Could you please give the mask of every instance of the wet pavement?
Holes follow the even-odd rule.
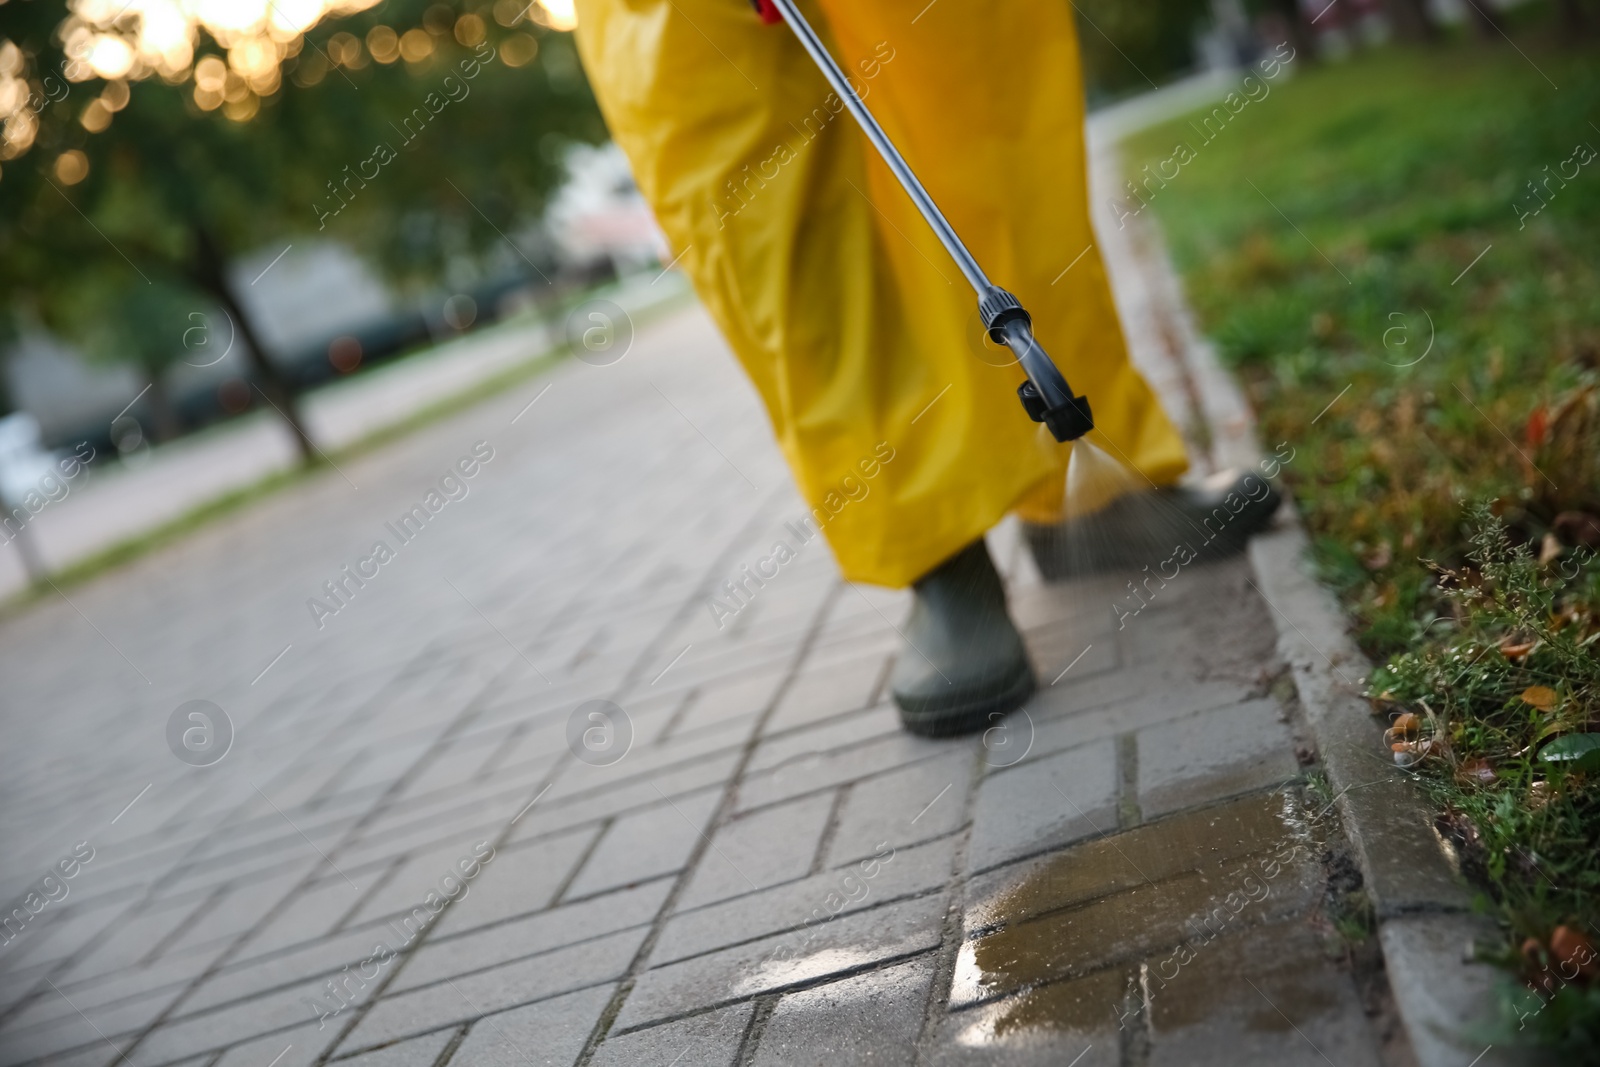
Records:
[[[1042,686],[1026,708],[983,736],[935,742],[903,734],[884,692],[907,596],[841,584],[823,544],[794,534],[803,511],[755,400],[702,312],[691,308],[642,330],[625,360],[576,363],[260,505],[0,625],[9,746],[0,754],[6,894],[22,910],[0,951],[0,1067],[616,1064],[1379,1064],[1384,1026],[1357,951],[1337,937],[1342,851],[1280,663],[1270,616],[1242,561],[1187,569],[1137,616],[1117,625],[1127,575],[1044,585],[1010,525],[990,537]],[[706,601],[781,541],[794,556],[727,620]],[[419,532],[394,532],[434,490],[441,501]],[[1168,403],[1183,405],[1182,367],[1163,366]],[[1113,272],[1139,269],[1127,245],[1107,242]],[[1117,274],[1126,299],[1160,297]]]

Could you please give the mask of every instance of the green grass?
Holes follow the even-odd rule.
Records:
[[[1526,183],[1558,171],[1580,142],[1600,151],[1600,53],[1542,48],[1523,40],[1524,52],[1466,42],[1424,52],[1385,51],[1281,80],[1207,145],[1183,120],[1141,135],[1123,148],[1130,173],[1170,156],[1180,140],[1197,154],[1151,201],[1205,329],[1251,395],[1265,442],[1289,441],[1300,457],[1284,472],[1307,524],[1320,571],[1341,596],[1363,649],[1401,674],[1375,676],[1376,691],[1392,687],[1386,710],[1416,712],[1438,744],[1421,768],[1444,816],[1475,831],[1466,859],[1506,931],[1509,969],[1521,972],[1523,941],[1545,942],[1559,924],[1600,930],[1600,807],[1593,775],[1557,773],[1535,753],[1554,736],[1600,728],[1600,685],[1572,661],[1551,660],[1548,650],[1568,638],[1599,658],[1600,567],[1580,546],[1600,530],[1600,425],[1600,156],[1578,170],[1524,226],[1513,204],[1535,205]],[[1518,620],[1489,608],[1504,583],[1486,575],[1482,539],[1490,525],[1503,530],[1507,552],[1527,551],[1524,597],[1543,598],[1550,618]],[[1545,1041],[1558,1044],[1600,1022],[1600,997],[1570,996],[1545,1016]],[[1535,676],[1562,695],[1554,712],[1532,708],[1516,699]],[[1508,659],[1498,646],[1539,639],[1534,653]],[[1493,770],[1487,782],[1458,774],[1477,759]],[[1536,780],[1558,795],[1549,803],[1530,798]]]

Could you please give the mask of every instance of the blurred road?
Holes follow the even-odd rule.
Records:
[[[145,448],[119,462],[115,456],[101,457],[87,480],[77,479],[67,498],[47,505],[29,524],[29,534],[47,568],[58,570],[182,516],[189,511],[295,465],[299,459],[289,433],[275,413],[264,409],[153,449]],[[303,413],[312,437],[331,453],[539,356],[560,342],[535,323],[526,320],[493,326],[313,391],[303,398]],[[607,296],[630,312],[641,313],[683,297],[689,287],[681,275],[635,278]],[[15,547],[0,547],[0,600],[27,587],[27,573]]]

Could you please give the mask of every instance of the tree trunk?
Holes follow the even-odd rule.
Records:
[[[1504,31],[1500,18],[1490,4],[1490,0],[1467,0],[1469,20],[1482,38],[1493,40],[1503,39]]]
[[[194,225],[193,230],[195,245],[194,281],[218,300],[231,319],[246,347],[246,352],[257,379],[257,387],[288,425],[294,436],[303,461],[308,464],[316,461],[318,453],[301,419],[294,390],[288,381],[269,359],[250,318],[236,299],[227,280],[224,259],[217,243],[202,225]]]
[[[149,397],[153,426],[153,438],[157,443],[168,441],[178,436],[181,430],[180,421],[160,369],[152,369],[148,371],[149,385]]]
[[[1589,29],[1589,23],[1580,0],[1559,0],[1559,6],[1563,33],[1570,37],[1587,36]]]
[[[1290,43],[1297,57],[1308,64],[1317,61],[1317,42],[1315,28],[1311,26],[1301,7],[1299,0],[1271,0],[1271,5],[1285,22],[1290,36]]]
[[[14,542],[21,557],[26,575],[32,585],[39,585],[48,575],[48,571],[33,540],[33,531],[31,527],[31,515],[25,506],[12,504],[4,495],[0,493],[0,520],[4,521],[0,528],[0,546]]]
[[[1426,0],[1386,0],[1385,6],[1397,36],[1404,40],[1415,42],[1431,42],[1439,39],[1439,30],[1427,8]]]

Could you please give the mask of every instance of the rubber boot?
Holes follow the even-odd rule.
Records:
[[[1171,559],[1180,565],[1218,560],[1242,551],[1250,536],[1268,526],[1282,498],[1261,475],[1226,471],[1212,476],[1202,488],[1168,487],[1123,495],[1090,515],[1047,525],[1024,523],[1024,534],[1043,578],[1058,581],[1114,569],[1154,568]]]
[[[914,606],[902,633],[907,642],[897,659],[890,686],[906,730],[927,737],[949,736],[983,730],[1023,703],[1036,688],[1035,677],[1020,636],[1007,611],[1004,589],[981,538],[913,584]]]

